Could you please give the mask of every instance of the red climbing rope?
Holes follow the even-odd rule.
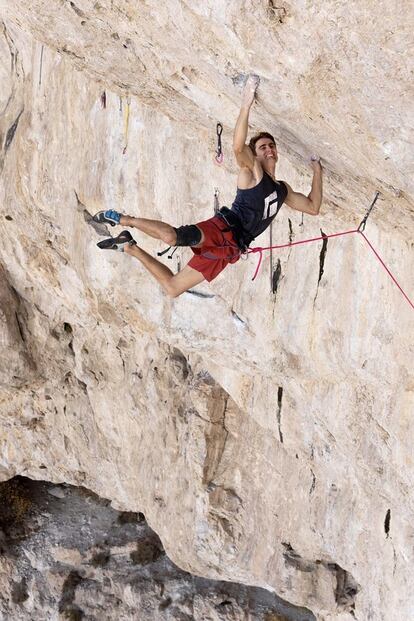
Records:
[[[248,254],[253,253],[260,253],[258,264],[254,275],[252,280],[255,280],[260,268],[262,261],[264,251],[274,249],[278,249],[308,243],[325,239],[333,237],[336,237],[353,233],[358,232],[356,228],[355,230],[352,230],[333,234],[320,236],[321,237],[312,238],[290,243],[265,247],[256,247],[247,249]]]
[[[355,233],[360,233],[367,243],[382,266],[386,271],[394,283],[414,310],[414,304],[399,284],[378,253],[360,228],[353,230],[332,234],[322,236],[285,244],[265,247],[256,247],[248,249],[247,253],[259,253],[259,260],[252,280],[255,280],[261,265],[263,256],[263,252],[267,250],[284,248],[307,243],[318,241],[334,237],[342,236]]]
[[[381,264],[400,291],[405,298],[414,310],[414,304],[409,298],[397,281],[377,252],[374,248],[370,242],[361,230],[357,232],[359,232],[368,244],[371,249]]]

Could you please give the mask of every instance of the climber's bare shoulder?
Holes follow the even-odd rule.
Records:
[[[256,186],[261,180],[263,176],[263,169],[261,165],[254,156],[251,167],[241,166],[239,172],[237,182],[237,189],[250,189]]]

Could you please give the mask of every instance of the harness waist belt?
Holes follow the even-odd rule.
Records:
[[[246,252],[250,244],[255,238],[247,232],[243,227],[241,222],[238,216],[232,211],[226,207],[222,207],[217,213],[216,215],[222,219],[229,227],[232,232],[237,245],[242,252]]]

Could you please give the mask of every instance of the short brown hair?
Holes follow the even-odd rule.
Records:
[[[274,138],[270,133],[266,132],[261,132],[255,135],[250,139],[249,146],[254,154],[256,154],[255,147],[257,141],[263,138],[267,138],[271,139],[276,145],[276,142]]]

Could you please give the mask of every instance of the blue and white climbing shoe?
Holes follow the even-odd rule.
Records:
[[[92,219],[96,222],[101,223],[109,224],[113,226],[120,224],[120,218],[122,214],[114,210],[108,210],[104,211],[100,211],[95,214]]]
[[[125,245],[131,246],[136,245],[135,241],[127,230],[123,230],[117,237],[112,238],[108,238],[97,243],[97,246],[102,249],[109,249],[124,252]]]

